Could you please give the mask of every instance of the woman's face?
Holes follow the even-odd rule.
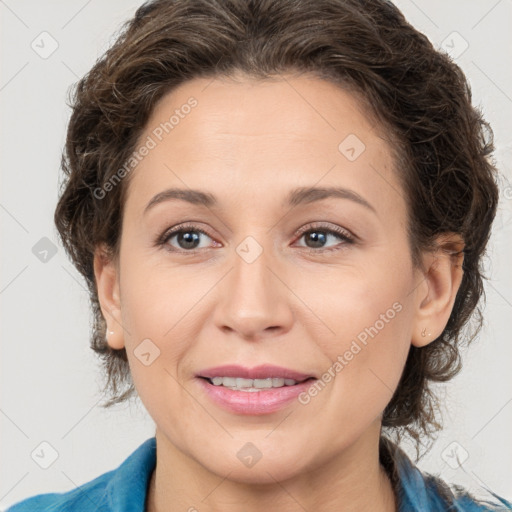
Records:
[[[387,141],[350,94],[320,79],[293,76],[273,81],[198,79],[186,83],[160,100],[140,139],[139,154],[146,154],[133,172],[125,203],[118,267],[111,267],[113,307],[106,315],[115,334],[109,341],[114,348],[126,347],[132,375],[141,400],[156,423],[159,438],[211,471],[238,481],[269,482],[277,475],[283,479],[325,464],[363,442],[378,438],[382,413],[397,386],[414,333],[419,329],[416,311],[426,291],[423,275],[413,270],[406,230],[406,205]],[[258,399],[258,392],[222,390],[198,376],[219,365],[237,365],[250,369],[263,365],[274,365],[318,379],[301,384],[300,394],[284,389],[265,392],[265,400]],[[169,189],[200,192],[213,199],[210,203],[158,196]],[[337,194],[313,190],[339,189]],[[182,226],[182,234],[167,233]]]

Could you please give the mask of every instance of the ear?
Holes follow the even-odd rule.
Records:
[[[98,297],[102,313],[105,319],[107,326],[106,338],[109,346],[114,349],[122,349],[124,346],[124,334],[121,319],[120,297],[119,290],[119,274],[117,266],[110,254],[104,246],[98,246],[95,251],[94,258],[94,271],[97,289]]]
[[[450,317],[458,290],[462,281],[463,273],[462,265],[464,257],[463,253],[464,243],[460,236],[453,233],[444,233],[436,239],[436,249],[425,254],[423,261],[425,270],[420,277],[421,282],[415,290],[416,296],[415,305],[416,309],[411,343],[417,347],[424,347],[439,337],[443,331]]]

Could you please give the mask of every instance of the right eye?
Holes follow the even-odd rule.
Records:
[[[212,239],[203,229],[201,229],[194,225],[181,225],[166,231],[159,238],[157,243],[166,249],[175,252],[194,253],[202,249],[208,248],[208,243],[201,245],[202,241],[201,238],[206,237]]]

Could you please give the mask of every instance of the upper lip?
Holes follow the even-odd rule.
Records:
[[[234,364],[230,364],[209,368],[201,371],[196,375],[199,377],[211,378],[216,377],[237,377],[249,379],[283,378],[288,379],[292,379],[299,382],[315,376],[303,373],[290,369],[269,364],[265,364],[251,368],[241,366]]]

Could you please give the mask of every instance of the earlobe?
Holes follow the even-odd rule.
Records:
[[[105,319],[107,326],[105,335],[108,345],[112,348],[118,350],[124,348],[124,334],[121,319],[121,310],[119,290],[118,270],[115,263],[103,245],[96,248],[94,256],[94,271],[98,296],[102,313]]]
[[[416,289],[416,311],[411,344],[417,347],[426,346],[440,336],[449,320],[453,307],[463,276],[463,252],[464,245],[462,240],[457,234],[443,234],[436,240],[437,250],[426,254],[424,261],[427,271],[422,276],[423,281]]]

